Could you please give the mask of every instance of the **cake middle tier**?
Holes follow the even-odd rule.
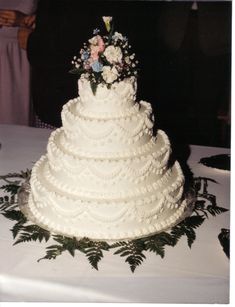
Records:
[[[62,119],[64,131],[63,139],[69,148],[71,143],[75,147],[80,147],[84,150],[91,151],[95,150],[102,152],[106,151],[117,152],[142,146],[148,143],[151,139],[153,134],[152,130],[153,126],[153,120],[150,119],[152,112],[151,105],[147,102],[141,101],[135,105],[126,112],[116,112],[116,115],[106,114],[100,115],[93,112],[89,113],[82,106],[80,99],[78,98],[68,102],[64,107],[62,113]]]
[[[52,133],[48,143],[48,151],[47,156],[48,162],[45,170],[47,178],[57,186],[68,186],[68,188],[73,190],[78,187],[90,188],[91,186],[101,193],[107,192],[110,188],[118,195],[123,192],[126,196],[126,191],[131,190],[132,194],[139,189],[148,191],[160,185],[159,177],[163,183],[167,178],[170,172],[167,170],[169,157],[171,151],[169,142],[167,137],[163,131],[158,131],[156,140],[154,139],[145,146],[134,149],[116,153],[114,152],[96,152],[95,149],[91,152],[85,152],[78,148],[65,146],[63,136],[63,129],[59,129]],[[93,189],[91,193],[95,194]]]
[[[118,174],[113,174],[112,178],[104,177],[106,174],[97,171],[99,166],[98,161],[95,170],[95,163],[90,168],[88,163],[85,169],[80,172],[73,172],[73,174],[66,173],[61,165],[56,169],[55,167],[51,168],[50,163],[47,156],[42,156],[40,160],[34,166],[32,174],[32,181],[35,183],[31,186],[33,190],[42,185],[48,188],[51,192],[62,196],[66,196],[75,199],[79,199],[85,201],[94,201],[97,203],[110,202],[135,201],[140,202],[138,201],[149,199],[149,201],[154,201],[159,193],[166,196],[169,202],[176,202],[180,200],[182,196],[183,190],[184,177],[179,164],[176,160],[173,167],[166,169],[163,174],[159,175],[154,172],[148,172],[148,176],[144,175],[137,177],[127,169],[128,176],[124,176],[119,178]],[[122,174],[124,174],[125,168],[129,166],[125,164],[119,166]],[[108,168],[106,164],[106,173]],[[105,162],[101,164],[105,166]]]

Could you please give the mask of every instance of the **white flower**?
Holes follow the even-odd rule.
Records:
[[[116,68],[114,67],[111,68],[110,66],[104,66],[102,71],[102,75],[105,82],[108,83],[113,83],[118,77],[118,72]]]
[[[112,20],[112,17],[110,16],[103,16],[102,18],[105,24],[107,31],[109,32],[111,28],[110,24]]]
[[[128,64],[132,63],[131,62],[129,56],[126,56],[125,58],[125,62]]]
[[[103,16],[102,18],[105,23],[107,22],[111,22],[112,21],[112,17],[110,16]]]
[[[115,32],[113,36],[114,39],[116,40],[120,39],[118,40],[123,40],[123,35],[121,33],[117,32]]]
[[[98,36],[96,36],[92,37],[92,38],[88,40],[91,45],[97,45],[98,43]]]
[[[119,62],[120,63],[122,59],[122,51],[120,47],[116,47],[111,45],[112,46],[108,46],[106,49],[105,48],[104,55],[109,62],[111,63],[115,63]]]

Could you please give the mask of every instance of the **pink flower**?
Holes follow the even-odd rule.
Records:
[[[99,56],[99,53],[103,52],[105,48],[105,45],[103,40],[101,36],[98,35],[96,36],[95,37],[91,39],[91,43],[90,47],[91,51],[91,60],[94,61],[98,60]]]
[[[99,56],[99,46],[91,45],[91,60],[94,61],[98,60]]]
[[[98,42],[99,52],[103,52],[105,48],[105,45],[103,40],[101,36],[98,35],[97,39],[98,37]]]

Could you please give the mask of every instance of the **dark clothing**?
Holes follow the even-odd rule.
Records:
[[[222,107],[228,110],[230,102],[231,63],[231,3],[227,2],[198,2],[198,10],[191,10],[192,3],[184,2],[179,3],[165,3],[162,7],[158,28],[158,37],[161,48],[160,54],[158,58],[158,68],[162,73],[158,81],[159,86],[158,99],[159,103],[156,111],[159,115],[159,125],[178,141],[176,142],[216,146],[218,139],[218,121],[217,116],[218,110]]]
[[[198,43],[202,52],[206,55],[211,56],[219,55],[231,52],[231,1],[225,1],[215,2],[211,1],[197,2],[198,10],[194,11],[197,15],[197,27]],[[168,2],[162,3],[161,11],[161,15],[158,21],[158,35],[161,39],[171,51],[176,51],[181,48],[188,26],[189,19],[192,14],[192,10],[191,9],[193,1],[184,1],[180,2],[174,1],[172,2]]]

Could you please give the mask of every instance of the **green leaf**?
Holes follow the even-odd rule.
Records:
[[[202,216],[198,215],[195,215],[188,217],[183,221],[179,224],[172,228],[171,233],[175,242],[174,246],[177,243],[182,236],[186,235],[187,237],[188,246],[191,248],[192,245],[196,238],[196,235],[194,229],[198,228],[204,221],[206,219]]]
[[[158,244],[160,243],[156,240],[153,239],[149,241],[146,245],[147,250],[153,252],[157,255],[160,255],[162,259],[164,257],[165,253],[164,249],[164,245]]]
[[[174,246],[175,244],[175,237],[170,234],[166,232],[162,232],[160,233],[149,237],[145,240],[146,250],[153,252],[157,255],[160,255],[161,258],[163,258],[165,254],[165,245]]]
[[[46,243],[49,240],[50,236],[50,232],[42,228],[37,225],[29,225],[25,226],[22,226],[20,230],[22,231],[18,234],[20,235],[18,240],[12,245],[14,245],[25,242],[33,241],[37,241],[42,242],[44,239]]]
[[[57,242],[62,244],[63,246],[65,244],[68,238],[65,237],[61,235],[53,235],[53,239]]]
[[[96,92],[97,90],[98,84],[94,82],[90,82],[91,88],[94,96],[95,94],[96,96]]]
[[[24,178],[24,175],[28,170],[25,172],[22,171],[21,173],[10,173],[6,175],[0,175],[0,180],[2,180],[6,181],[10,178]]]
[[[218,236],[219,241],[222,247],[224,252],[229,259],[230,257],[230,229],[223,229],[225,228],[221,229],[221,231]]]
[[[3,212],[0,212],[1,213],[3,214],[4,212],[11,211],[17,209],[18,211],[18,206],[17,202],[16,204],[14,200],[10,199],[10,201],[5,201],[4,199],[1,205],[0,203],[0,210]]]
[[[9,219],[13,221],[16,221],[21,222],[19,221],[25,222],[26,220],[25,216],[24,215],[21,211],[17,210],[9,210],[7,211],[2,213],[2,215]]]
[[[196,200],[196,201],[195,205],[194,210],[200,209],[204,209],[205,208],[206,200]]]
[[[139,266],[144,260],[146,258],[143,252],[145,248],[145,245],[143,244],[144,240],[142,239],[137,239],[139,240],[135,240],[126,242],[119,242],[111,246],[114,247],[121,247],[113,254],[120,254],[121,257],[125,257],[128,256],[125,260],[129,265],[132,272],[134,272],[137,266]]]
[[[111,248],[116,248],[122,246],[126,246],[127,242],[123,241],[119,241],[117,242],[116,242],[110,245]]]
[[[65,251],[63,247],[64,246],[58,245],[52,245],[46,248],[46,255],[43,257],[37,260],[37,262],[39,262],[44,259],[49,259],[47,260],[56,259],[56,257],[60,255]]]
[[[101,65],[102,63],[103,65],[104,66],[111,66],[111,64],[102,53],[100,56]]]
[[[108,45],[111,43],[112,37],[114,34],[114,23],[112,20],[111,24],[111,28],[109,32],[108,41]]]
[[[207,210],[212,216],[216,216],[217,215],[228,211],[228,209],[216,206],[210,205],[208,205],[206,209],[207,209]]]
[[[63,245],[64,247],[65,248],[66,248],[71,255],[72,256],[74,257],[75,255],[75,250],[78,249],[78,240],[77,242],[76,238],[70,238],[65,242],[67,243]]]
[[[21,187],[19,185],[15,184],[6,184],[8,185],[4,185],[0,187],[0,189],[2,189],[6,192],[11,193],[9,194],[14,195],[19,191],[17,190]]]
[[[70,70],[69,69],[69,73],[74,74],[79,76],[85,72],[85,70],[81,68],[74,68]]]
[[[103,255],[102,250],[95,246],[95,247],[88,248],[85,252],[86,256],[87,257],[89,261],[93,268],[94,267],[97,271],[98,269],[98,263],[101,259],[102,257],[103,259]]]
[[[126,261],[129,265],[132,272],[133,274],[137,267],[137,266],[141,265],[145,258],[146,258],[144,254],[140,252],[136,253],[133,253],[126,258],[125,263]]]
[[[116,251],[114,252],[115,256],[117,254],[121,254],[127,250],[129,245],[129,243],[126,243],[126,244]]]
[[[25,221],[20,221],[14,225],[12,229],[11,230],[14,240],[20,232],[20,231],[24,229],[24,226],[23,226],[25,222],[27,222],[26,218]]]
[[[199,192],[201,189],[201,179],[199,178],[195,178],[194,181],[194,188],[196,192]]]
[[[85,254],[93,268],[96,268],[94,269],[98,270],[98,264],[104,256],[103,254],[103,250],[107,251],[108,250],[110,249],[110,245],[108,243],[104,242],[92,242],[91,240],[87,241],[89,247],[83,247],[83,250]],[[79,242],[80,244],[80,241]]]
[[[94,244],[91,240],[85,237],[81,239],[78,242],[78,247],[79,251],[80,251],[84,253],[86,252],[84,251],[88,248],[93,246]]]
[[[13,245],[17,245],[17,244],[25,242],[29,242],[33,240],[32,234],[30,234],[26,232],[22,232],[20,235],[19,239],[13,243]]]
[[[193,216],[188,217],[181,223],[183,224],[187,227],[189,228],[193,228],[193,229],[197,228],[204,222],[205,218],[202,216],[200,216],[196,215],[198,216],[193,215]]]
[[[196,238],[196,234],[194,230],[195,229],[189,228],[191,229],[185,229],[185,233],[187,237],[187,242],[190,249],[192,245]]]
[[[52,238],[57,242],[61,244],[64,250],[67,250],[70,254],[70,255],[74,257],[75,255],[75,250],[80,250],[79,246],[79,242],[75,237],[71,238],[66,237],[64,236],[56,235]]]

